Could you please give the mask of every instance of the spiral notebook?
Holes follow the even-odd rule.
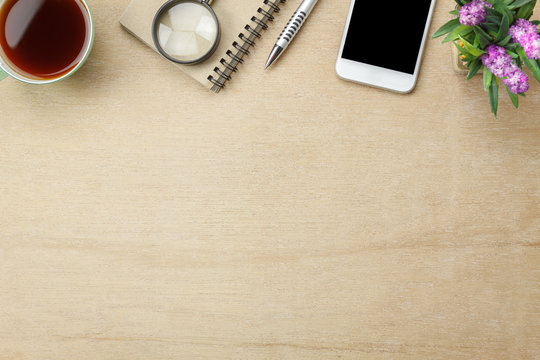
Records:
[[[183,65],[172,63],[196,80],[216,93],[220,91],[231,78],[232,74],[238,70],[238,66],[244,62],[244,57],[249,54],[249,49],[262,34],[262,30],[266,30],[269,21],[273,20],[275,13],[279,12],[279,5],[287,0],[215,0],[211,5],[219,20],[221,31],[221,40],[214,54],[207,60],[200,64],[194,65]],[[124,28],[151,48],[157,51],[153,43],[151,29],[154,16],[159,8],[164,4],[166,0],[132,0],[119,21]]]

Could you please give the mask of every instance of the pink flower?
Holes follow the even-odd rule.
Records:
[[[511,35],[513,41],[519,43],[523,48],[526,54],[529,59],[540,59],[540,36],[537,31],[537,27],[529,21],[524,19],[518,19],[513,26],[510,27],[509,31],[509,35]]]
[[[515,94],[526,92],[529,89],[528,78],[526,74],[522,72],[520,68],[513,62],[512,58],[508,55],[503,47],[497,46],[492,44],[487,47],[487,54],[482,55],[480,58],[485,67],[496,76],[503,79],[504,84],[508,86],[509,91]]]
[[[486,7],[492,8],[492,5],[486,1],[482,0],[474,0],[463,5],[459,11],[459,20],[461,24],[468,26],[473,26],[478,25],[486,21],[487,12]]]
[[[524,73],[514,64],[515,67],[513,69],[503,81],[508,87],[509,91],[515,94],[524,93],[529,89],[528,78],[526,74]]]

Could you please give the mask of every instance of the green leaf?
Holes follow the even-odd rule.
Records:
[[[461,62],[465,62],[465,63],[473,61],[479,57],[477,57],[472,55],[463,47],[462,47],[455,41],[453,43],[458,50],[459,59]]]
[[[478,26],[474,26],[474,30],[475,32],[476,33],[484,38],[486,39],[484,40],[490,41],[492,40],[491,36],[480,26],[476,25]]]
[[[518,8],[527,4],[531,2],[533,0],[515,0],[514,2],[508,5],[508,8],[512,10]]]
[[[467,63],[467,67],[469,67],[469,64],[478,58],[474,56],[469,54],[468,55],[467,53],[462,61]]]
[[[449,21],[438,29],[433,35],[432,38],[436,38],[453,31],[459,26],[460,26],[459,19],[454,19]]]
[[[492,113],[497,117],[498,103],[498,80],[497,78],[493,81],[492,81],[488,91],[489,95],[489,99]]]
[[[449,14],[457,16],[459,15],[459,10],[453,10],[449,12]]]
[[[519,57],[519,55],[512,51],[508,50],[506,50],[506,53],[512,57],[514,59],[518,59]]]
[[[515,51],[521,46],[517,43],[510,43],[505,46],[505,48],[508,50]]]
[[[515,108],[518,108],[519,106],[519,98],[518,94],[515,94],[511,92],[510,91],[508,87],[508,86],[505,85],[505,87],[510,98]]]
[[[487,21],[495,24],[498,25],[501,23],[502,18],[500,16],[488,15],[486,18]]]
[[[508,19],[508,22],[511,24],[514,20],[513,15],[509,8],[501,1],[499,0],[495,0],[494,7],[499,13],[503,14],[503,18],[505,15]]]
[[[450,42],[448,41],[453,41],[459,38],[459,35],[465,36],[473,31],[473,28],[464,25],[460,25],[452,32],[449,34],[447,36],[442,42],[443,43]]]
[[[483,65],[481,61],[477,58],[470,64],[470,70],[467,76],[467,80],[468,80],[475,76],[480,69]]]
[[[512,35],[509,35],[502,40],[496,43],[498,44],[496,45],[503,46],[503,47],[508,44],[512,37],[510,36]]]
[[[478,26],[474,26],[474,31],[477,36],[477,37],[474,42],[479,42],[479,43],[482,48],[486,48],[491,42],[491,38],[489,36],[482,28]]]
[[[490,8],[486,7],[487,15],[486,20],[495,24],[501,24],[499,23],[503,20],[502,19],[504,12],[497,10],[494,8]]]
[[[498,33],[495,40],[497,42],[502,41],[508,35],[509,27],[510,22],[508,16],[505,14],[504,14],[502,19]]]
[[[479,36],[477,34],[474,38],[473,43],[473,47],[478,48],[481,46],[480,41],[481,41]]]
[[[520,58],[523,62],[529,69],[537,81],[540,83],[540,67],[537,61],[529,59],[526,55],[523,49],[521,47],[517,49],[517,53],[520,57]]]
[[[483,69],[483,75],[484,89],[486,92],[490,88],[493,77],[493,75],[485,66]]]
[[[516,16],[518,18],[522,18],[528,20],[532,15],[536,4],[536,0],[534,0],[529,3],[519,8],[519,9]]]
[[[472,45],[466,40],[461,36],[458,36],[459,38],[463,43],[464,47],[468,52],[474,56],[480,56],[486,52],[482,50],[477,48]]]
[[[483,24],[483,26],[489,33],[494,39],[500,27],[499,24],[490,23],[487,23]]]
[[[454,45],[458,50],[459,55],[465,55],[469,54],[467,50],[459,45],[455,40],[453,43]]]

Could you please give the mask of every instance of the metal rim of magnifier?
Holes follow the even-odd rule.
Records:
[[[211,0],[170,0],[160,7],[155,16],[152,25],[152,36],[154,44],[159,53],[169,60],[176,63],[186,65],[192,65],[200,63],[208,59],[214,52],[219,44],[221,32],[218,19],[215,13],[209,4],[213,1]],[[191,3],[199,4],[207,8],[207,9],[213,17],[217,26],[217,32],[215,40],[212,46],[206,54],[199,58],[189,61],[182,61],[174,58],[167,54],[161,46],[158,39],[158,34],[159,20],[164,13],[174,6],[183,3]]]

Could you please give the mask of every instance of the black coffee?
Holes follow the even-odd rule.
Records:
[[[11,66],[24,75],[39,79],[51,79],[59,77],[65,74],[75,67],[82,59],[89,39],[90,27],[89,15],[84,5],[77,0],[6,0],[0,10],[0,45]]]

